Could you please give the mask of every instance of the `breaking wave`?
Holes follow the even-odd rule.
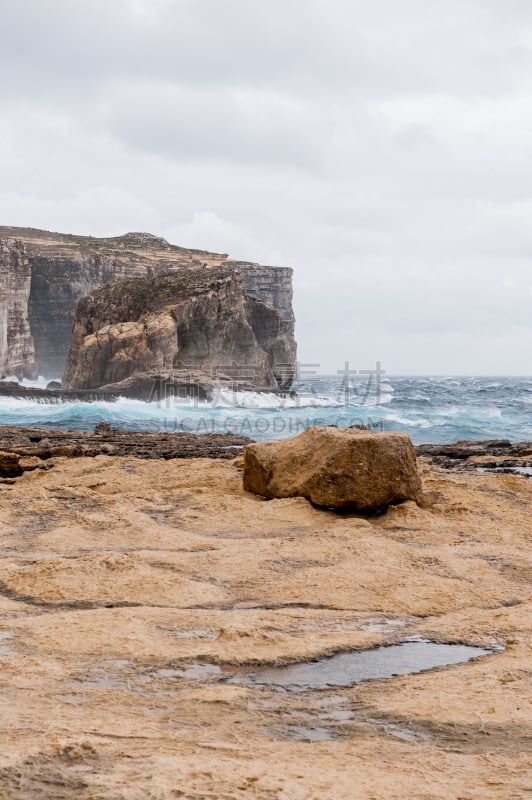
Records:
[[[258,440],[293,437],[311,424],[366,425],[375,430],[396,430],[408,433],[414,442],[452,442],[461,439],[507,438],[513,441],[532,439],[532,415],[530,410],[532,383],[530,378],[482,378],[388,377],[378,391],[363,386],[345,387],[338,378],[322,376],[313,381],[301,382],[294,387],[297,393],[284,396],[270,393],[218,391],[210,403],[174,398],[156,403],[120,398],[113,402],[70,402],[44,403],[24,399],[0,398],[0,424],[89,431],[99,422],[105,421],[120,429],[134,431],[186,431],[198,433],[237,432]],[[25,386],[46,386],[48,379],[41,378],[36,382],[24,382]]]

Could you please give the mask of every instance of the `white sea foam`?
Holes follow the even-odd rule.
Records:
[[[22,387],[27,388],[32,388],[45,389],[48,384],[52,381],[60,381],[60,378],[47,378],[40,376],[35,380],[23,379],[19,380],[16,376],[6,376],[0,379],[1,382],[12,382],[19,383]]]
[[[494,419],[502,417],[502,413],[501,409],[494,407],[483,407],[485,408],[478,409],[476,413],[478,417],[486,419]]]
[[[246,408],[277,408],[282,409],[287,408],[310,407],[325,407],[339,405],[335,401],[330,398],[313,394],[303,394],[292,396],[282,396],[271,393],[245,392],[240,392],[222,391],[220,395],[219,401],[213,401],[212,404],[218,404],[230,407],[235,406]]]
[[[426,418],[414,419],[394,414],[386,413],[385,418],[386,422],[399,424],[399,425],[408,427],[425,428],[431,428],[435,424]]]
[[[334,407],[342,404],[331,398],[314,394],[308,394],[282,395],[273,393],[246,391],[233,391],[221,388],[214,391],[213,400],[199,402],[193,399],[177,398],[172,397],[170,401],[171,407],[212,409],[217,408],[265,409],[287,409],[313,407]],[[151,407],[159,403],[150,403]],[[162,401],[163,406],[166,401]]]

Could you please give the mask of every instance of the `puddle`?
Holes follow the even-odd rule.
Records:
[[[219,675],[222,669],[218,665],[207,663],[203,664],[192,664],[180,671],[180,676],[189,679],[197,679],[210,678]]]
[[[270,686],[292,691],[304,691],[349,686],[367,681],[386,679],[401,675],[414,674],[435,668],[463,663],[477,657],[493,654],[497,650],[461,645],[436,643],[425,640],[416,640],[369,650],[348,652],[314,661],[294,664],[283,667],[269,667],[245,671],[235,674],[229,679],[229,683],[239,683],[254,686]]]

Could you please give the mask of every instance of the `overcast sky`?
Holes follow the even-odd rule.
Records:
[[[231,257],[294,267],[296,327],[300,360],[320,363],[322,372],[340,369],[348,359],[352,368],[369,369],[379,360],[390,373],[477,374],[532,374],[532,2],[526,0],[152,0],[0,0],[2,43],[0,49],[0,223],[103,236],[137,230],[153,232],[176,244],[230,253]]]

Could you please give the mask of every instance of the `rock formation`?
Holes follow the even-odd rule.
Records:
[[[71,345],[63,380],[65,389],[83,390],[105,387],[109,390],[117,383],[137,377],[153,383],[153,376],[174,373],[180,376],[195,372],[220,375],[251,388],[262,390],[277,390],[289,387],[294,377],[295,345],[289,325],[275,309],[246,293],[242,274],[229,266],[198,270],[186,270],[154,278],[140,278],[114,281],[94,291],[78,304]]]
[[[36,371],[33,342],[28,317],[28,299],[30,294],[31,272],[28,259],[22,243],[12,240],[4,240],[0,239],[0,375],[12,375],[34,377]]]
[[[267,498],[305,497],[317,506],[339,509],[351,509],[365,513],[383,510],[393,504],[407,500],[422,501],[421,482],[417,468],[415,451],[407,434],[391,432],[376,433],[353,429],[312,426],[294,439],[251,444],[244,450],[244,489]]]
[[[286,322],[290,336],[294,334],[294,318],[292,308],[292,270],[229,260],[227,255],[178,247],[149,234],[131,233],[124,236],[104,239],[51,233],[32,229],[0,227],[0,376],[34,377],[37,372],[49,377],[60,377],[65,366],[77,302],[98,287],[117,278],[152,277],[184,269],[202,270],[222,266],[232,267],[242,273],[246,293],[277,310]]]
[[[210,434],[198,435],[186,432],[154,433],[126,432],[114,429],[108,423],[99,423],[93,433],[50,430],[44,430],[34,427],[0,426],[0,481],[14,479],[26,472],[53,466],[55,458],[62,457],[74,458],[83,457],[95,457],[99,455],[135,456],[142,459],[165,459],[201,457],[209,458],[232,459],[240,453],[244,445],[250,442],[249,438],[234,434]]]

